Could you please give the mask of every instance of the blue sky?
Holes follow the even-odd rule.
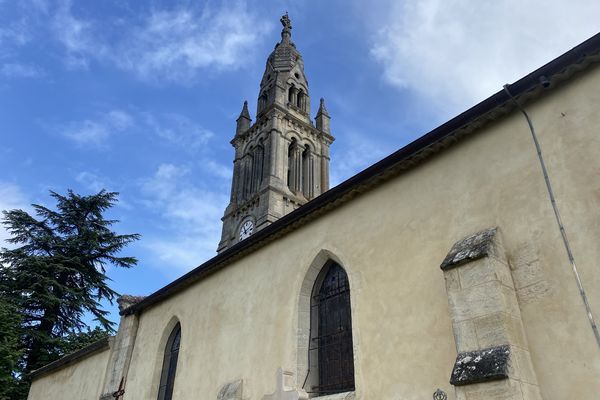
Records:
[[[24,208],[33,203],[51,205],[47,191],[93,193],[103,188],[120,192],[120,202],[109,215],[121,221],[116,228],[121,233],[140,233],[144,237],[125,252],[140,258],[139,266],[130,270],[108,270],[117,292],[140,295],[149,294],[213,256],[220,237],[221,217],[228,200],[233,154],[230,142],[243,101],[247,99],[254,116],[258,89],[267,56],[281,36],[279,18],[287,9],[293,24],[292,38],[303,55],[314,112],[319,98],[325,97],[336,141],[331,148],[331,179],[335,185],[499,90],[504,83],[514,81],[598,32],[599,1],[555,1],[382,0],[282,1],[134,1],[0,0],[0,209]],[[0,243],[8,236],[0,229]]]

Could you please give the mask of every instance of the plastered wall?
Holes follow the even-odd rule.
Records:
[[[279,366],[296,371],[297,357],[298,296],[304,275],[319,252],[325,249],[338,257],[348,273],[351,286],[357,399],[429,398],[438,386],[454,397],[448,378],[456,354],[440,262],[456,240],[486,227],[500,226],[518,292],[523,321],[544,399],[592,399],[600,390],[600,357],[559,236],[527,125],[521,115],[515,112],[438,155],[421,165],[233,264],[141,315],[137,341],[125,399],[154,398],[162,356],[161,340],[167,333],[161,331],[174,316],[180,320],[183,332],[174,398],[215,398],[221,385],[237,379],[244,379],[244,397],[258,399],[274,390],[274,373]],[[555,191],[593,309],[600,310],[600,245],[600,210],[598,206],[600,194],[600,116],[597,110],[600,99],[600,71],[596,68],[527,107],[537,129]]]
[[[448,382],[456,354],[443,275],[438,267],[454,242],[484,228],[498,226],[502,233],[534,367],[544,400],[595,399],[600,391],[600,351],[595,342],[558,231],[527,125],[521,114],[514,113],[489,125],[420,165],[251,254],[141,314],[124,400],[156,399],[165,341],[177,320],[181,322],[182,337],[173,399],[215,399],[223,384],[243,378],[244,399],[258,399],[274,390],[277,367],[297,371],[298,307],[301,286],[310,264],[325,251],[336,256],[349,275],[351,294],[357,399],[429,399],[437,387],[447,391],[449,399],[454,399],[454,390]],[[592,308],[600,314],[600,178],[600,69],[595,68],[526,106],[536,127],[563,218]],[[91,359],[75,372],[69,369],[34,382],[30,399],[66,397],[37,397],[36,393],[66,393],[55,384],[43,386],[45,378],[67,383],[62,374],[77,374],[89,394],[97,387]],[[304,377],[295,378],[301,386]]]
[[[33,380],[29,393],[28,400],[85,400],[92,399],[96,400],[100,397],[101,386],[109,355],[109,349],[88,356],[81,359],[74,363],[59,369],[47,375],[42,376]]]

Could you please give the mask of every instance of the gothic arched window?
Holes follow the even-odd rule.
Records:
[[[172,331],[167,341],[165,348],[158,396],[158,400],[171,400],[173,392],[176,371],[181,338],[181,327],[178,322]]]
[[[316,385],[311,389],[319,395],[326,395],[351,391],[355,389],[354,373],[350,289],[347,274],[341,266],[334,262],[330,262],[320,273],[321,278],[316,280],[313,295],[311,310],[311,349],[312,355],[317,357],[318,372]]]

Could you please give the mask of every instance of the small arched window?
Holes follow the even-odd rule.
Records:
[[[181,327],[179,323],[177,323],[170,335],[166,343],[163,362],[158,395],[158,400],[171,400],[173,392],[176,371],[181,338]]]
[[[318,372],[318,380],[312,391],[320,395],[325,395],[353,391],[355,387],[351,313],[350,296],[350,289],[347,274],[341,266],[333,261],[325,266],[314,285],[311,312],[311,339],[312,345],[310,349],[317,358]]]
[[[304,93],[301,89],[297,94],[297,97],[296,102],[297,100],[296,106],[301,109],[304,110]]]
[[[287,184],[291,191],[296,191],[295,181],[295,177],[297,172],[296,169],[296,162],[295,151],[297,146],[297,142],[295,138],[293,138],[288,148],[288,163],[287,180]]]
[[[302,192],[306,198],[312,198],[312,163],[310,152],[310,147],[306,144],[302,153],[302,178],[303,176],[302,185]]]

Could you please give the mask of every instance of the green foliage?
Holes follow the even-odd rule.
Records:
[[[113,331],[114,323],[107,319],[108,312],[102,308],[102,301],[112,302],[118,294],[107,285],[106,267],[111,266],[130,268],[138,262],[134,257],[120,256],[121,251],[130,243],[140,238],[137,234],[120,235],[110,230],[117,221],[104,219],[103,214],[116,203],[118,193],[103,190],[94,195],[82,196],[69,191],[66,196],[50,192],[56,203],[56,210],[33,204],[34,216],[22,210],[3,211],[2,223],[11,235],[9,241],[14,248],[0,250],[0,297],[5,303],[13,305],[14,309],[1,307],[7,312],[0,313],[1,333],[7,332],[6,339],[0,336],[0,341],[7,346],[0,348],[1,367],[0,386],[5,378],[24,382],[28,373],[66,354],[92,343]],[[93,330],[88,329],[83,319],[86,314],[92,314],[100,326]],[[11,376],[4,375],[11,368]],[[14,320],[13,315],[19,315],[19,320]],[[12,347],[16,339],[18,346]]]
[[[19,360],[22,354],[19,343],[21,318],[16,305],[5,299],[0,296],[0,400],[6,400],[14,398],[17,387],[15,384],[17,380],[14,374],[18,372]]]
[[[57,346],[60,356],[62,356],[75,352],[109,336],[110,332],[98,326],[93,329],[87,328],[87,330],[79,333],[72,333],[62,338],[58,346]]]

